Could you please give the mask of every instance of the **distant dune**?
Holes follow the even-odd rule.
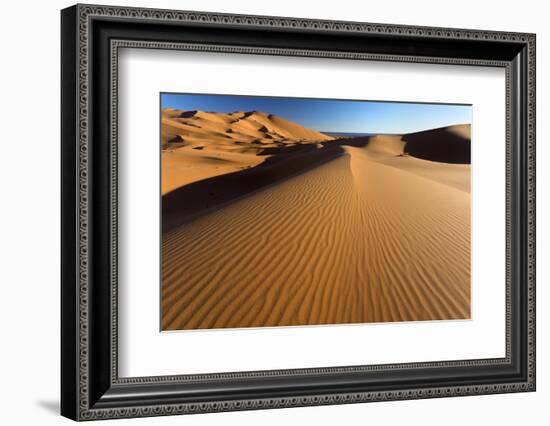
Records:
[[[469,126],[458,126],[402,136],[384,135],[334,140],[330,137],[275,116],[259,112],[224,114],[164,110],[163,115],[163,163],[177,168],[162,173],[185,175],[163,197],[162,278],[162,330],[185,329],[459,319],[470,318],[470,165],[433,160],[439,153],[429,153],[428,146],[455,142],[453,134],[469,140]],[[415,158],[408,145],[420,145],[425,141],[421,154],[431,158]]]
[[[225,114],[199,111],[184,111],[173,109],[163,109],[161,113],[162,167],[162,195],[190,183],[213,176],[225,174],[256,166],[264,161],[266,153],[269,149],[290,148],[298,145],[316,143],[333,140],[333,138],[284,119],[275,115],[256,111],[229,113]]]
[[[403,141],[410,135],[401,136],[397,135],[378,135],[370,138],[366,149],[374,159],[383,164],[401,169],[401,170],[434,180],[444,184],[466,192],[470,192],[470,164],[456,164],[425,160],[421,158],[416,158],[407,152],[407,147],[410,142]],[[438,128],[436,132],[441,132]],[[429,131],[424,133],[429,135]],[[420,139],[418,143],[422,143]]]
[[[463,164],[471,164],[471,146],[470,125],[463,124],[424,131],[405,135],[402,140],[406,142],[405,152],[416,157],[428,160],[448,163]]]

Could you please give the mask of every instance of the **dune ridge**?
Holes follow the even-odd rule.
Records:
[[[470,165],[417,158],[407,152],[408,136],[385,135],[348,139],[316,139],[313,133],[310,138],[276,143],[268,142],[253,155],[249,150],[238,154],[262,157],[262,161],[252,166],[200,179],[163,196],[162,278],[162,330],[207,328],[246,327],[457,319],[470,318]],[[262,121],[263,132],[275,134],[275,130]],[[457,133],[435,129],[440,138]],[[211,204],[201,204],[211,190]],[[221,129],[229,118],[219,117]],[[255,114],[238,113],[245,120]],[[274,119],[262,112],[263,121]],[[209,142],[214,146],[219,143],[215,137]],[[188,112],[191,119],[199,112]]]

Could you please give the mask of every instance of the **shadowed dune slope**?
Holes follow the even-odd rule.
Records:
[[[312,147],[294,156],[294,164],[283,161],[260,165],[255,168],[265,172],[266,185],[255,187],[243,196],[230,198],[186,222],[176,224],[165,231],[162,243],[162,330],[206,328],[245,327],[453,319],[470,318],[470,200],[468,191],[460,188],[445,176],[445,166],[458,166],[454,164],[440,164],[440,169],[422,173],[420,162],[431,163],[417,158],[399,156],[404,148],[400,138],[381,136],[365,147],[365,142],[353,146],[336,140],[316,152]],[[456,171],[458,175],[469,175],[469,168]],[[229,174],[214,179],[231,178]]]
[[[471,129],[469,124],[451,126],[404,135],[402,139],[406,144],[404,149],[406,153],[422,159],[447,163],[464,164],[471,164],[471,138],[470,133]]]

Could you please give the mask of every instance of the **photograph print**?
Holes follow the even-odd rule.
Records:
[[[161,252],[160,327],[162,331],[262,327],[327,325],[471,319],[470,216],[472,105],[206,94],[160,93],[161,210]]]

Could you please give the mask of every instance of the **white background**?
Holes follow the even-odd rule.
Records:
[[[321,58],[248,56],[213,53],[125,49],[119,55],[119,219],[119,374],[124,377],[298,368],[444,360],[496,358],[505,356],[505,160],[505,75],[502,68],[332,60]],[[429,102],[452,102],[473,105],[472,184],[472,319],[462,321],[427,321],[423,322],[218,330],[202,330],[159,333],[159,263],[158,208],[159,186],[159,148],[155,142],[159,136],[158,105],[159,92],[176,92],[221,93],[229,91],[240,94]],[[220,347],[224,347],[224,357],[217,355]],[[318,84],[330,80],[330,85]]]
[[[1,275],[0,284],[0,321],[2,333],[0,372],[1,414],[2,424],[69,424],[68,420],[58,417],[59,368],[59,10],[70,2],[53,0],[48,2],[28,1],[2,5],[2,63],[0,83],[1,127],[0,140],[4,149],[0,158],[0,178],[3,199],[0,224]],[[550,29],[547,25],[547,12],[542,1],[487,1],[467,0],[446,4],[439,1],[394,1],[365,3],[352,0],[333,2],[279,0],[275,2],[206,0],[116,1],[102,3],[168,8],[352,20],[377,22],[537,32],[538,179],[538,208],[538,305],[538,389],[536,393],[306,408],[148,419],[118,420],[119,424],[255,425],[306,424],[324,425],[341,424],[397,424],[405,422],[410,425],[461,425],[485,422],[502,425],[547,424],[550,395],[550,360],[548,348],[550,337],[549,292],[545,287],[550,277],[550,233],[546,217],[550,216],[550,171],[547,166],[550,160],[549,127],[542,121],[550,115],[548,84],[544,77],[550,75]],[[118,424],[112,420],[101,424]]]

